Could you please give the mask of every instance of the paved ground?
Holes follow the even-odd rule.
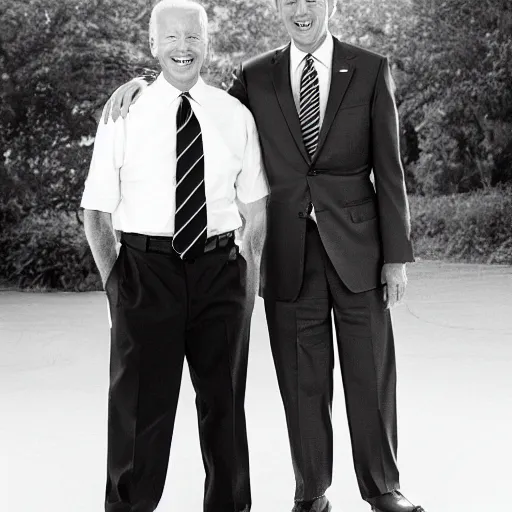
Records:
[[[403,489],[410,498],[421,502],[428,512],[494,512],[510,510],[510,463],[512,453],[512,268],[421,263],[410,268],[410,283],[405,303],[394,311],[399,377],[399,456]],[[108,327],[105,296],[101,293],[75,294],[33,294],[2,292],[0,296],[0,404],[3,414],[0,426],[0,510],[8,512],[101,512],[104,487],[106,400],[108,364]],[[251,454],[254,512],[278,512],[291,510],[293,490],[292,470],[282,410],[272,363],[262,305],[258,299],[254,318],[247,395],[247,413]],[[158,511],[201,511],[203,472],[199,449],[192,390],[187,373],[184,377],[166,489]],[[335,435],[334,483],[329,493],[335,512],[362,512],[370,510],[359,498],[352,466],[340,376],[336,372],[334,413]]]

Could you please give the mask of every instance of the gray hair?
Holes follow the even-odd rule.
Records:
[[[153,7],[150,18],[149,27],[149,39],[151,51],[153,56],[156,56],[157,46],[157,16],[162,10],[170,8],[191,8],[197,10],[199,14],[201,23],[206,40],[208,36],[208,17],[205,8],[199,3],[193,0],[161,0]]]

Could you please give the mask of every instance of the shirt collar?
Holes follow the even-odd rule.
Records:
[[[155,81],[153,85],[158,93],[164,95],[172,103],[183,93],[167,81],[162,73],[160,73]],[[207,85],[200,76],[195,85],[188,91],[192,100],[201,105],[205,98],[207,87]]]
[[[332,68],[332,62],[334,47],[333,37],[328,30],[324,41],[321,45],[312,55],[314,57],[315,61],[320,63],[328,69]],[[306,56],[308,54],[297,48],[292,39],[291,43],[290,54],[291,69],[295,72]]]

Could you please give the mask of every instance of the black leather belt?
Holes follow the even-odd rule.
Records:
[[[140,251],[174,255],[179,255],[172,246],[172,237],[158,236],[151,236],[134,233],[123,233],[121,235],[121,241],[127,245]],[[233,231],[210,237],[205,241],[204,253],[206,253],[228,246],[233,239],[234,242],[234,231]]]

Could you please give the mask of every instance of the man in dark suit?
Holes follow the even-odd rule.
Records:
[[[293,42],[240,65],[230,92],[251,109],[259,131],[271,194],[268,206],[268,230],[263,260],[261,293],[264,299],[272,350],[287,421],[296,481],[295,512],[331,510],[324,491],[331,485],[333,446],[331,419],[333,352],[331,313],[333,311],[356,473],[362,497],[378,512],[420,511],[398,492],[395,353],[389,307],[402,298],[406,285],[405,262],[413,261],[408,207],[398,145],[398,122],[387,58],[338,41],[328,33],[328,20],[335,10],[336,1],[276,0],[278,10]],[[369,178],[373,170],[375,190]]]
[[[328,30],[328,21],[336,9],[336,0],[276,0],[276,7],[291,38],[291,43],[245,62],[238,69],[229,92],[247,106],[255,117],[271,192],[268,208],[268,228],[262,263],[260,294],[264,299],[273,356],[286,416],[296,481],[294,512],[328,512],[332,508],[325,494],[332,481],[333,440],[331,413],[333,382],[333,336],[331,330],[331,314],[334,318],[356,474],[361,494],[375,512],[423,512],[400,493],[397,463],[396,379],[394,343],[389,309],[403,297],[407,281],[405,263],[414,260],[410,239],[410,220],[398,139],[398,119],[393,94],[393,83],[386,57],[333,39]],[[129,101],[138,85],[131,84],[117,94],[112,115],[119,115],[123,97]],[[369,179],[373,170],[375,187]]]

